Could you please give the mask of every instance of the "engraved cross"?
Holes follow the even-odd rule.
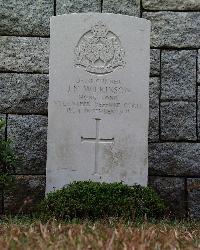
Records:
[[[100,138],[100,123],[101,119],[97,118],[95,118],[96,124],[96,134],[95,138],[87,138],[81,137],[81,141],[82,143],[87,142],[94,143],[95,145],[95,163],[94,174],[97,174],[98,172],[98,156],[99,148],[99,144],[104,143],[112,143],[114,142],[114,138],[108,139],[106,139]]]

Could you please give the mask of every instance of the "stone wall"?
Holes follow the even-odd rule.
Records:
[[[75,12],[112,12],[147,18],[152,22],[151,43],[150,111],[149,140],[149,184],[157,189],[159,193],[169,201],[174,215],[182,217],[200,218],[200,113],[199,109],[200,97],[200,0],[194,0],[78,0],[31,0],[21,1],[7,0],[0,3],[0,116],[6,119],[7,124],[4,136],[8,139],[12,139],[14,143],[13,148],[16,154],[23,157],[23,163],[16,170],[17,185],[14,190],[6,190],[0,194],[0,212],[17,212],[21,209],[28,211],[44,196],[45,180],[47,113],[48,81],[49,31],[49,16]]]

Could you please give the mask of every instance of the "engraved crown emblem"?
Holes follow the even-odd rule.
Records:
[[[91,28],[91,31],[95,37],[99,38],[103,37],[105,38],[108,32],[108,30],[106,26],[105,24],[104,26],[104,24],[100,22],[98,23]]]
[[[91,27],[91,29],[82,35],[75,48],[75,66],[80,67],[78,66],[84,67],[87,72],[95,74],[105,74],[113,72],[116,68],[120,67],[124,67],[125,63],[124,59],[125,55],[124,49],[122,48],[120,39],[113,32],[108,29],[106,25],[99,21],[97,24]]]

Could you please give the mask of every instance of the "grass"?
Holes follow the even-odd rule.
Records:
[[[141,223],[128,223],[112,220],[93,222],[86,221],[82,222],[78,221],[72,221],[68,223],[60,223],[53,221],[44,224],[39,221],[33,220],[28,217],[24,217],[22,218],[5,218],[0,221],[0,249],[5,249],[12,250],[16,249],[23,250],[35,249],[39,250],[52,249],[93,249],[97,250],[99,249],[106,250],[110,249],[139,250],[149,250],[153,249],[158,250],[185,249],[189,250],[200,249],[200,223],[184,222],[176,222],[163,221],[156,223],[145,222]]]

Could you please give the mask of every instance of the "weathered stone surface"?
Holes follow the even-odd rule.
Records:
[[[87,12],[101,12],[101,0],[89,0],[85,1],[81,0],[57,0],[56,3],[56,14],[58,15],[70,13]]]
[[[197,77],[198,79],[197,78],[199,84],[200,82],[200,50],[198,50],[198,70]]]
[[[5,131],[4,127],[1,131],[0,129],[0,139],[5,139]],[[0,120],[6,120],[6,115],[4,114],[0,114]]]
[[[49,38],[26,37],[20,37],[2,36],[0,39],[0,46],[1,50],[0,57],[0,71],[4,71],[25,72],[48,73]]]
[[[198,103],[197,101],[198,105],[197,117],[197,121],[198,125],[197,123],[198,127],[198,139],[200,139],[200,86],[198,86]]]
[[[151,10],[197,10],[195,11],[200,10],[200,1],[198,0],[142,0],[142,4],[144,9]]]
[[[185,185],[184,180],[183,178],[165,177],[160,177],[150,176],[149,179],[149,186],[153,187],[159,194],[167,203],[169,206],[170,214],[171,216],[180,218],[181,217],[185,217],[186,213],[185,207]]]
[[[48,148],[47,171],[47,182],[46,193],[77,180],[89,180],[105,182],[123,182],[131,185],[135,183],[146,186],[148,165],[147,158],[147,142],[149,110],[149,72],[150,36],[150,21],[130,16],[102,13],[80,14],[59,16],[51,19],[52,31],[51,36],[50,85],[48,123]],[[98,21],[103,19],[104,25]],[[88,47],[87,52],[83,47]],[[76,30],[76,34],[72,31]]]
[[[150,79],[149,94],[149,116],[149,141],[158,141],[159,139],[159,103],[160,85],[160,81],[158,77],[155,77]]]
[[[159,76],[160,74],[160,50],[158,49],[151,49],[150,60],[151,61],[150,68],[150,75],[155,76]]]
[[[4,1],[0,1],[0,35],[13,35],[20,36],[24,35],[24,36],[28,35],[35,36],[45,36],[49,35],[49,20],[50,16],[53,16],[54,12],[54,0],[41,0],[31,1],[33,0],[19,1],[8,0]]]
[[[8,118],[8,129],[7,127],[8,138],[13,141],[13,149],[16,155],[22,158],[22,161],[16,169],[16,173],[21,174],[45,174],[46,154],[46,143],[47,121],[47,117],[38,115],[9,115]]]
[[[2,73],[0,76],[0,112],[6,113],[35,114],[47,114],[47,109],[48,87],[48,75],[42,74],[28,74]]]
[[[144,12],[143,17],[151,21],[152,28],[151,39],[151,46],[156,47],[165,46],[181,48],[189,47],[200,48],[200,28],[199,30],[200,24],[200,12]]]
[[[197,139],[196,132],[196,103],[192,102],[185,102],[179,101],[181,102],[165,102],[161,103],[161,139],[166,140],[195,140]]]
[[[189,214],[190,218],[195,219],[200,219],[200,178],[191,178],[187,179],[187,184],[188,200],[188,204]]]
[[[161,58],[161,77],[162,81],[161,88],[161,99],[164,100],[168,99],[175,100],[187,100],[196,101],[196,62],[197,52],[192,50],[188,51],[183,50],[181,51],[163,51]]]
[[[4,199],[4,204],[5,212],[8,213],[17,213],[26,212],[24,213],[32,212],[37,209],[36,208],[36,207],[44,197],[45,193],[45,176],[16,176],[16,184],[13,188],[9,188],[5,190]]]
[[[149,143],[149,175],[159,175],[163,176],[167,175],[178,176],[192,176],[199,175],[200,171],[199,157],[200,153],[200,143],[167,143]]]
[[[111,13],[126,14],[124,15],[138,16],[139,18],[140,14],[140,0],[117,0],[119,1],[113,0],[104,0],[103,2],[102,11],[104,12]]]

